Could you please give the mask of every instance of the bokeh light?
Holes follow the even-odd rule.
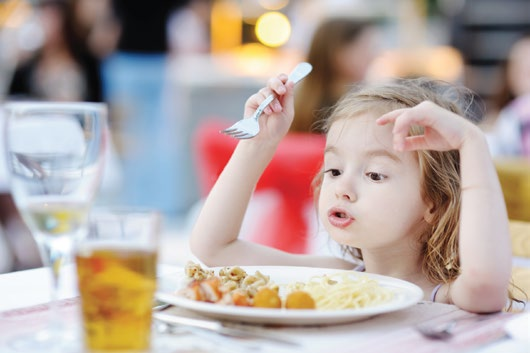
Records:
[[[283,14],[279,12],[267,12],[258,18],[255,28],[256,35],[259,41],[265,45],[272,47],[277,47],[286,43],[291,35],[291,26],[287,17]]]
[[[214,1],[211,12],[211,28],[210,32],[211,36],[211,49],[212,53],[222,52],[231,50],[241,44],[242,30],[242,14],[238,3],[233,0],[225,0],[221,1]]]

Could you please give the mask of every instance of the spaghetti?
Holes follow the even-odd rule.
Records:
[[[374,306],[390,301],[394,297],[394,293],[389,289],[382,286],[376,281],[365,276],[361,276],[354,278],[346,273],[338,273],[330,275],[316,276],[310,278],[306,283],[298,282],[287,287],[288,291],[299,290],[303,290],[307,292],[312,296],[316,303],[316,308],[322,310],[356,309]]]

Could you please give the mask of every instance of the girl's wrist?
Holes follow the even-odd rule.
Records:
[[[238,147],[240,144],[243,148],[251,150],[256,153],[265,153],[270,152],[274,153],[278,147],[283,138],[278,138],[275,136],[267,136],[263,138],[259,138],[262,136],[257,136],[257,137],[250,139],[239,140]]]
[[[486,136],[478,126],[472,124],[472,128],[469,128],[463,139],[462,144],[459,149],[461,154],[467,150],[475,150],[475,153],[479,151],[489,151],[488,144]]]
[[[238,144],[236,148],[237,153],[243,156],[248,159],[253,163],[261,161],[265,161],[268,163],[272,158],[277,148],[278,144],[270,143],[270,141],[267,142],[249,139],[250,140],[241,140]]]

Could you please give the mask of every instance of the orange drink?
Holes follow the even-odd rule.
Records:
[[[86,348],[92,352],[141,352],[149,350],[151,337],[151,315],[156,282],[157,253],[154,240],[147,241],[158,232],[146,225],[142,228],[137,221],[131,229],[123,222],[131,222],[135,216],[129,215],[130,219],[122,218],[114,220],[121,223],[119,231],[112,223],[91,220],[91,233],[98,227],[97,234],[89,234],[87,238],[79,242],[75,252],[78,280],[78,286],[81,297],[84,335]],[[138,233],[146,233],[140,238]],[[95,228],[94,222],[100,222]],[[113,231],[116,236],[110,236]]]

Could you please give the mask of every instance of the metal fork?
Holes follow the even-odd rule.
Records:
[[[427,338],[437,340],[446,340],[451,338],[454,334],[454,330],[459,322],[467,321],[478,322],[488,320],[496,314],[483,314],[481,315],[477,315],[461,317],[449,320],[445,322],[432,324],[433,323],[421,324],[416,326],[417,331]]]
[[[220,132],[238,139],[247,139],[255,137],[260,131],[258,119],[261,115],[263,111],[274,99],[276,95],[271,94],[260,104],[252,116],[240,120],[228,128],[226,128]],[[294,82],[295,84],[301,80],[312,71],[312,67],[309,63],[303,62],[297,65],[289,75],[288,80]]]
[[[458,320],[451,320],[442,324],[434,325],[429,325],[417,326],[416,328],[421,334],[427,338],[431,339],[440,340],[445,340],[450,338],[453,334],[453,330],[456,326]]]

